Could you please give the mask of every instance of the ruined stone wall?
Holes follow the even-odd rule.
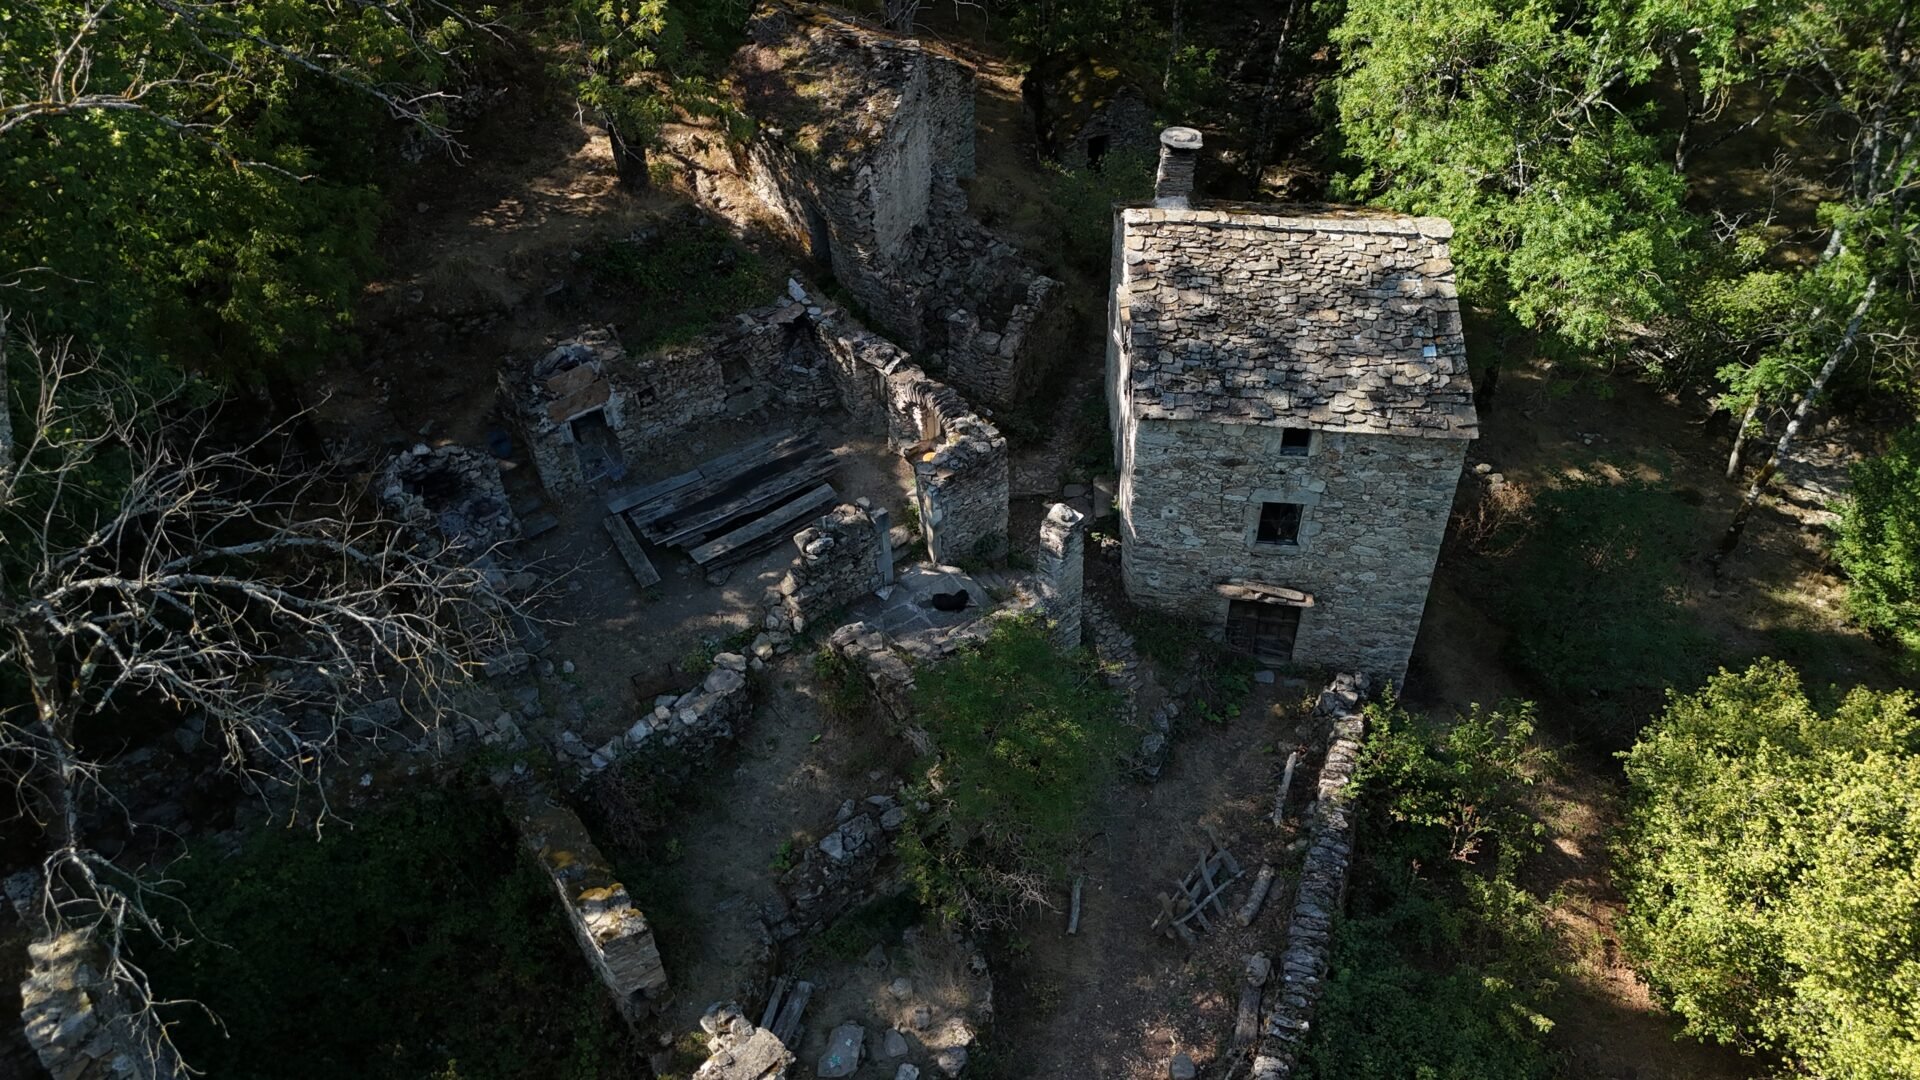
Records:
[[[1142,420],[1124,432],[1126,470],[1119,495],[1125,583],[1134,601],[1216,626],[1224,625],[1228,603],[1219,586],[1246,580],[1311,593],[1314,601],[1301,615],[1295,659],[1397,680],[1403,677],[1421,619],[1467,445],[1460,440],[1316,431],[1309,457],[1282,456],[1279,428],[1191,421]],[[1298,546],[1259,545],[1254,539],[1261,503],[1266,501],[1305,503]]]
[[[969,214],[960,181],[974,174],[974,73],[971,67],[940,50],[819,11],[776,2],[766,6],[749,24],[750,43],[735,56],[734,73],[762,132],[738,159],[758,208],[734,205],[710,182],[695,187],[714,211],[745,227],[770,216],[779,232],[826,264],[873,321],[975,400],[992,406],[1008,405],[1032,387],[1054,354],[1063,292]]]
[[[666,993],[668,980],[650,927],[577,816],[538,792],[521,803],[515,816],[524,841],[556,888],[568,920],[589,963],[628,1020],[635,1020]]]
[[[189,1076],[172,1050],[160,1042],[162,1034],[153,1024],[151,1016],[135,1008],[106,976],[107,953],[90,932],[81,929],[53,935],[40,915],[40,880],[30,871],[7,878],[4,891],[25,925],[36,933],[28,947],[28,972],[20,987],[21,1018],[27,1042],[54,1080],[173,1080]]]
[[[798,633],[882,584],[881,558],[892,558],[888,540],[864,509],[843,503],[792,538],[800,554],[779,584],[767,592],[764,625],[768,631]]]
[[[1250,1074],[1251,1080],[1282,1080],[1291,1075],[1328,971],[1334,920],[1342,908],[1351,860],[1358,813],[1350,783],[1366,728],[1362,707],[1370,686],[1366,677],[1342,673],[1322,692],[1314,713],[1332,723],[1332,735],[1319,779],[1306,852],[1288,926],[1286,944],[1278,964],[1281,978],[1266,988],[1266,1011]]]
[[[775,940],[782,942],[826,929],[839,916],[885,888],[882,863],[893,851],[895,835],[906,821],[906,809],[892,793],[880,793],[858,801],[848,800],[838,809],[834,823],[819,840],[802,851],[798,862],[784,873],[779,881],[784,909],[770,912],[769,925]]]
[[[1007,442],[994,426],[978,416],[958,393],[912,368],[889,376],[890,429],[897,443],[904,442],[915,474],[921,526],[933,561],[944,564],[999,560],[1006,551],[1010,486]]]
[[[1040,529],[1039,553],[1036,560],[1037,582],[1040,601],[1055,624],[1054,642],[1063,649],[1078,648],[1082,638],[1084,603],[1084,553],[1086,516],[1064,503],[1056,503],[1051,508]]]
[[[670,441],[688,427],[726,411],[729,387],[721,365],[721,352],[705,341],[636,358],[630,357],[610,328],[587,328],[531,363],[513,367],[501,373],[501,390],[545,488],[554,498],[564,498],[586,483],[572,423],[598,413],[614,436],[620,452],[630,463],[650,449]]]

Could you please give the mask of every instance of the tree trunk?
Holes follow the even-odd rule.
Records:
[[[609,134],[610,145],[620,185],[629,190],[644,190],[650,186],[647,150],[644,144],[627,139],[616,125],[609,120],[602,120]]]
[[[1840,363],[1852,349],[1878,288],[1878,276],[1869,279],[1865,292],[1852,313],[1841,338],[1807,388],[1767,462],[1755,477],[1721,540],[1718,551],[1713,560],[1716,566],[1737,548],[1750,518],[1760,498],[1769,484],[1811,408],[1813,400],[1821,393]]]
[[[1732,480],[1737,477],[1741,460],[1749,437],[1749,432],[1759,409],[1759,396],[1757,392],[1746,408],[1734,435],[1734,441],[1725,472],[1726,479]]]
[[[1299,0],[1290,0],[1277,35],[1267,74],[1260,96],[1260,105],[1247,155],[1247,173],[1253,196],[1258,199],[1261,191],[1264,170],[1271,152],[1273,119],[1273,103],[1293,19],[1298,8]]]

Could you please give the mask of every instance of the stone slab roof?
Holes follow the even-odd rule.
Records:
[[[1189,209],[1130,207],[1118,211],[1122,239],[1115,300],[1137,418],[1184,419],[1442,438],[1473,438],[1478,435],[1448,240],[1453,229],[1444,219],[1331,208],[1204,203]]]

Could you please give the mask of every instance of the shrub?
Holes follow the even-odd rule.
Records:
[[[1683,561],[1691,549],[1695,511],[1672,492],[1643,483],[1608,484],[1588,481],[1547,490],[1535,500],[1534,525],[1505,566],[1505,609],[1515,660],[1547,688],[1565,696],[1640,696],[1695,681],[1703,672],[1706,641],[1679,603]]]
[[[1044,620],[1032,615],[1002,621],[983,642],[918,675],[913,705],[937,747],[919,790],[907,802],[929,804],[903,833],[899,848],[923,902],[947,918],[970,926],[1003,924],[1025,906],[1042,903],[1077,842],[1080,823],[1115,771],[1120,737],[1117,696],[1105,685],[1085,653],[1063,654],[1051,643]]]
[[[1911,650],[1920,651],[1920,424],[1901,432],[1886,453],[1858,462],[1852,470],[1852,494],[1837,507],[1840,515],[1832,552],[1850,580],[1847,602],[1854,619],[1871,630],[1898,640]]]
[[[235,859],[196,854],[175,867],[198,939],[171,952],[146,941],[138,948],[162,994],[201,1001],[218,1015],[226,1036],[197,1008],[175,1006],[173,1034],[189,1062],[217,1077],[286,1079],[343,1077],[599,1077],[624,1071],[622,1025],[579,954],[545,878],[523,858],[502,809],[476,796],[427,790],[321,835],[286,829],[256,833]]]
[[[1632,804],[1617,855],[1628,906],[1622,940],[1659,998],[1685,1019],[1687,1031],[1747,1050],[1782,1055],[1812,1076],[1877,1080],[1920,1076],[1920,939],[1920,875],[1920,730],[1913,693],[1854,690],[1828,712],[1810,702],[1793,667],[1764,659],[1741,673],[1722,671],[1697,693],[1676,696],[1625,757]]]
[[[1418,1077],[1422,1080],[1531,1080],[1552,1074],[1543,1038],[1552,1023],[1539,1011],[1555,988],[1560,968],[1543,905],[1516,883],[1517,867],[1537,846],[1541,826],[1523,807],[1524,792],[1548,760],[1532,746],[1532,706],[1524,704],[1488,712],[1477,708],[1447,725],[1410,714],[1389,699],[1368,707],[1370,732],[1355,778],[1363,802],[1349,915],[1335,928],[1331,967],[1301,1075],[1330,1080]]]

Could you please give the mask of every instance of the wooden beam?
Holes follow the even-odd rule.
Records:
[[[621,516],[617,514],[610,514],[603,518],[603,526],[640,586],[644,588],[657,584],[660,580],[659,575],[646,556]]]
[[[618,514],[657,498],[664,496],[699,481],[701,477],[699,470],[693,469],[648,485],[619,490],[609,495],[607,502],[607,511],[611,514]]]
[[[703,566],[727,560],[729,555],[785,528],[797,532],[799,522],[835,501],[839,496],[829,484],[821,484],[798,499],[777,508],[768,514],[688,552],[695,562]]]
[[[688,546],[695,544],[775,505],[797,492],[823,480],[833,472],[838,462],[831,453],[819,450],[794,462],[791,467],[759,481],[743,493],[706,505],[697,504],[668,518],[656,520],[646,532],[655,543],[666,546]]]

